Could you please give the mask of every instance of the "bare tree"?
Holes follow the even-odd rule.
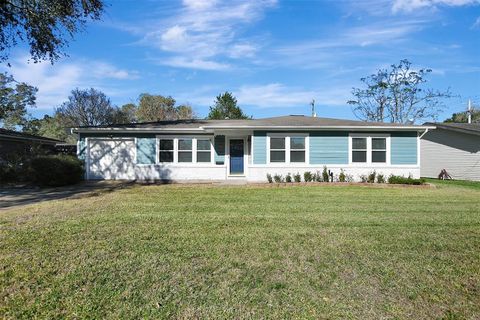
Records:
[[[60,115],[65,119],[73,126],[93,126],[111,124],[114,122],[117,109],[116,107],[112,106],[110,99],[102,92],[92,88],[85,90],[81,90],[77,88],[73,90],[68,98],[68,101],[64,102],[55,112]]]
[[[384,69],[380,69],[377,73],[361,79],[361,80],[367,87],[363,89],[355,88],[351,91],[354,99],[347,102],[353,106],[353,112],[360,120],[382,122],[401,123],[414,122],[429,119],[436,119],[439,113],[445,108],[444,99],[453,97],[449,90],[443,91],[426,88],[423,87],[427,81],[426,76],[433,71],[430,69],[421,69],[416,71],[411,68],[411,63],[407,60],[401,60],[399,64],[392,64],[390,70]]]

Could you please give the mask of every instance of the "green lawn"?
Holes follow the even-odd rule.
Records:
[[[158,186],[139,186],[82,199],[60,200],[0,212],[0,318],[111,318],[239,318],[466,319],[480,318],[480,189],[442,183],[438,188],[338,186],[233,186],[229,187],[172,185]]]

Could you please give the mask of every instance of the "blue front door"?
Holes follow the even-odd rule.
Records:
[[[230,141],[230,174],[243,174],[244,172],[244,140],[240,139],[233,139],[231,140]]]

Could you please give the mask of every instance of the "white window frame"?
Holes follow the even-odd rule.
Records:
[[[274,166],[286,166],[284,165],[293,166],[303,166],[309,164],[309,134],[305,133],[267,133],[267,164]],[[294,137],[301,137],[305,139],[305,162],[290,162],[290,152],[292,151],[290,147],[290,139]],[[270,153],[271,149],[270,144],[271,138],[285,138],[285,162],[270,162]],[[295,151],[301,151],[301,149],[292,149]],[[272,150],[277,150],[276,148]]]
[[[349,164],[353,166],[370,166],[368,167],[377,166],[381,167],[391,164],[391,139],[390,134],[376,133],[353,133],[349,135]],[[366,148],[367,153],[366,162],[353,162],[352,155],[353,147],[353,138],[367,138],[367,150]],[[386,162],[372,162],[372,138],[386,138]]]
[[[203,166],[210,165],[214,164],[214,147],[213,136],[189,136],[185,135],[177,136],[171,136],[166,135],[162,136],[156,136],[156,164],[159,165],[172,165],[172,164],[184,166]],[[159,145],[161,139],[173,139],[174,145],[174,151],[173,162],[159,162]],[[178,146],[179,139],[192,139],[192,162],[178,162],[178,154],[179,150]],[[197,140],[209,140],[210,144],[210,162],[197,162]]]
[[[195,143],[194,143],[196,151],[195,153],[195,157],[196,163],[203,164],[212,163],[213,161],[214,154],[212,152],[213,146],[212,141],[215,141],[211,138],[207,138],[209,137],[204,138],[200,137],[196,137],[198,138],[195,138]],[[210,145],[210,150],[199,150],[198,147],[198,140],[205,140],[209,141]],[[201,153],[210,153],[210,161],[208,162],[198,162],[198,155],[199,151]],[[192,142],[192,146],[193,148],[193,144]]]

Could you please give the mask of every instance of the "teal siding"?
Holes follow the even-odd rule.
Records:
[[[310,164],[348,164],[348,151],[349,145],[348,132],[332,132],[327,131],[323,132],[310,132],[310,144],[309,148],[310,156]]]
[[[225,136],[221,135],[217,135],[219,136],[215,136],[214,143],[215,159],[215,163],[219,165],[223,165],[225,161]]]
[[[156,160],[156,139],[154,138],[137,138],[136,149],[137,147],[137,153],[136,160],[137,164],[155,164]]]
[[[267,158],[267,139],[266,132],[262,131],[254,131],[253,138],[252,136],[253,148],[253,164],[266,164]]]
[[[417,156],[417,132],[400,132],[396,133],[391,133],[391,165],[402,165],[417,164],[418,161]]]

